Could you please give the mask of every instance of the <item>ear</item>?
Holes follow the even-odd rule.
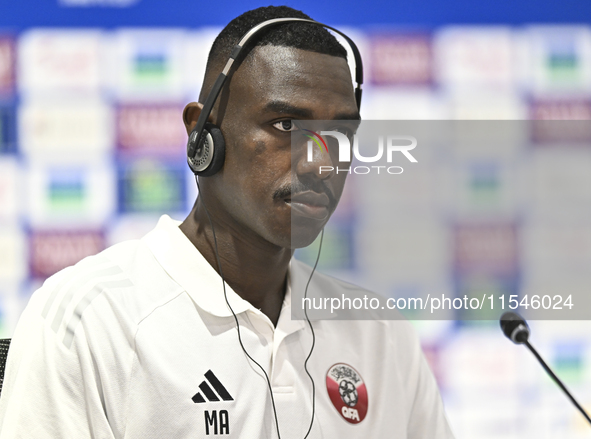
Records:
[[[187,133],[190,134],[192,130],[195,126],[203,108],[203,104],[196,102],[191,102],[184,108],[183,115],[183,120]]]

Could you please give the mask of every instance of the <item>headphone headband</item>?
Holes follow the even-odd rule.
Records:
[[[331,30],[342,36],[347,42],[353,53],[355,60],[355,98],[358,109],[360,108],[362,92],[363,76],[363,67],[360,53],[354,42],[345,34],[335,28],[313,20],[307,19],[285,17],[287,18],[276,18],[262,22],[252,28],[242,37],[237,45],[233,48],[229,58],[224,68],[216,80],[211,90],[206,99],[202,110],[199,116],[196,124],[189,137],[187,148],[187,160],[190,167],[196,175],[211,175],[217,171],[217,169],[212,170],[202,169],[201,159],[196,161],[196,155],[199,148],[213,149],[213,145],[204,135],[204,131],[209,117],[216,101],[227,79],[233,64],[249,41],[266,28],[283,23],[300,22],[314,24]]]

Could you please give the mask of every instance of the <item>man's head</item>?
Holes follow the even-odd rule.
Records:
[[[294,119],[334,120],[359,118],[345,50],[327,30],[317,24],[289,23],[274,26],[256,37],[254,42],[233,72],[211,114],[210,121],[220,126],[226,143],[226,157],[222,170],[213,176],[200,180],[201,191],[208,208],[217,221],[243,239],[263,240],[279,247],[296,247],[309,244],[322,228],[335,208],[343,188],[345,175],[319,174],[319,165],[332,166],[335,159],[332,154],[315,153],[313,162],[306,162],[303,141],[301,159],[295,153],[292,167],[291,131],[298,129],[290,123]],[[231,50],[243,35],[257,24],[272,18],[286,17],[309,18],[304,14],[286,7],[268,7],[250,11],[234,20],[220,33],[211,50],[200,101],[204,102],[215,79],[224,66]],[[194,127],[203,104],[192,103],[185,108],[184,118],[188,133]]]

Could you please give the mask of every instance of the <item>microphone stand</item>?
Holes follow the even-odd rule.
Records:
[[[542,366],[551,377],[565,393],[585,418],[591,425],[591,419],[582,407],[575,399],[571,394],[566,387],[562,382],[545,362],[542,358],[530,343],[526,340],[524,343],[527,347],[533,354],[538,360]]]

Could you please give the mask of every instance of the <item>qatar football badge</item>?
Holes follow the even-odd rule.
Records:
[[[368,396],[365,384],[361,376],[355,369],[348,365],[343,363],[339,363],[332,366],[328,371],[326,377],[326,383],[328,394],[334,406],[341,416],[349,423],[356,424],[363,421],[367,413],[368,407]]]

